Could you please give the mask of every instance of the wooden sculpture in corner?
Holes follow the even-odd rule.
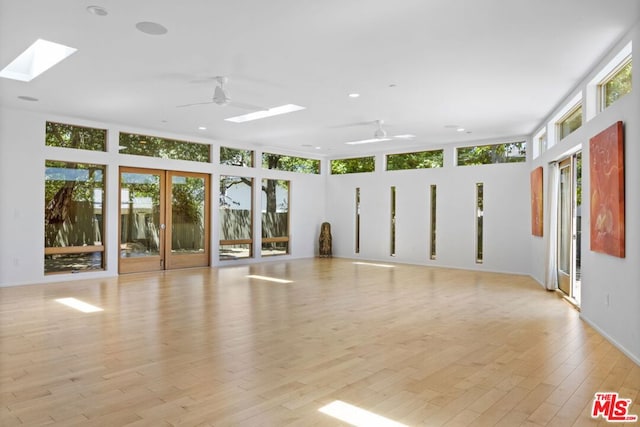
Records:
[[[330,223],[326,222],[322,222],[319,240],[319,256],[324,258],[328,257],[332,257],[332,243],[331,228]]]

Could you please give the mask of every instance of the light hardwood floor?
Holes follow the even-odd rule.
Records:
[[[391,268],[358,264],[342,259],[312,259],[213,269],[196,269],[0,289],[0,425],[198,426],[347,426],[317,409],[337,399],[410,426],[516,425],[578,426],[607,423],[590,418],[591,405],[596,391],[615,391],[633,400],[632,413],[640,414],[640,368],[583,322],[572,307],[552,293],[546,292],[528,277],[402,265]],[[101,312],[85,314],[55,302],[55,298],[74,297],[105,309]],[[258,275],[293,281],[281,284],[245,276]]]

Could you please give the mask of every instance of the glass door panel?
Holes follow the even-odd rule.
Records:
[[[120,254],[119,271],[123,273],[159,270],[163,269],[164,247],[163,234],[164,224],[164,210],[162,205],[164,181],[164,173],[160,171],[126,168],[120,168]]]
[[[558,227],[559,225],[558,236],[559,240],[558,245],[558,271],[559,287],[565,294],[570,295],[571,269],[572,225],[572,188],[571,165],[569,161],[565,166],[564,161],[560,167],[559,216]]]
[[[167,221],[167,240],[170,244],[166,259],[168,269],[201,266],[209,266],[209,175],[183,172],[168,172],[168,180],[169,186],[168,190],[170,203],[167,207],[168,216]]]

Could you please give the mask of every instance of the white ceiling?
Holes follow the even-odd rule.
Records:
[[[0,79],[1,104],[5,106],[52,113],[153,131],[158,135],[184,135],[199,141],[215,140],[232,145],[249,144],[293,150],[314,155],[350,155],[382,149],[399,150],[462,141],[530,134],[607,50],[629,30],[640,17],[640,0],[291,0],[167,1],[147,0],[0,0],[0,69],[6,65],[39,37],[79,49],[74,55],[28,83]],[[176,105],[210,101],[218,74],[230,77],[227,87],[234,101],[266,107],[292,103],[308,107],[304,111],[242,124],[226,122],[222,119],[247,112],[236,107],[211,104],[180,108]],[[389,134],[416,134],[414,141],[396,140],[352,147],[343,143],[372,137],[376,125],[351,124],[384,119]],[[169,29],[166,35],[151,36],[136,30],[136,22],[154,21]],[[100,5],[109,12],[104,18],[87,12],[86,6]],[[446,125],[461,125],[472,133],[457,132]],[[19,96],[37,97],[38,102],[22,101]],[[362,94],[357,100],[347,97],[353,91]]]

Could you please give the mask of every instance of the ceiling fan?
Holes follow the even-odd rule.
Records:
[[[264,108],[250,104],[235,102],[237,101],[232,101],[229,92],[225,88],[226,83],[228,82],[228,78],[224,76],[216,76],[215,79],[217,83],[211,101],[185,104],[176,106],[178,108],[188,107],[197,105],[216,104],[222,106],[228,106],[226,105],[248,110],[264,110]]]
[[[354,125],[369,124],[373,123],[377,126],[373,134],[373,138],[364,139],[355,141],[345,142],[349,145],[353,145],[371,143],[389,141],[393,139],[411,139],[415,137],[415,135],[408,134],[389,136],[386,131],[383,127],[384,123],[384,120],[379,119],[372,122],[358,123]]]

